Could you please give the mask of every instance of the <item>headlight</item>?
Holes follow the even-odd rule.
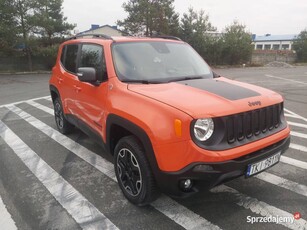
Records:
[[[204,119],[199,119],[195,122],[194,127],[194,134],[196,138],[200,141],[205,141],[209,139],[212,135],[214,131],[214,123],[212,119],[210,118],[202,118]]]

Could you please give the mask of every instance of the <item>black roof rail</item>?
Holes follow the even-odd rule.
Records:
[[[114,42],[114,40],[111,36],[103,34],[78,34],[76,35],[71,37],[66,40],[71,40],[79,38],[84,37],[92,36],[92,38],[101,38],[109,40],[113,40]]]
[[[157,38],[168,39],[172,40],[183,41],[179,38],[174,36],[166,35],[159,35],[155,36],[150,36],[153,38]]]

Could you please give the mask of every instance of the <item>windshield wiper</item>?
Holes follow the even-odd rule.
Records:
[[[128,83],[134,83],[149,84],[159,84],[164,82],[159,81],[145,80],[124,80],[121,82]]]
[[[201,76],[192,76],[188,77],[180,77],[169,80],[168,82],[172,82],[183,81],[188,80],[201,79],[205,79]]]

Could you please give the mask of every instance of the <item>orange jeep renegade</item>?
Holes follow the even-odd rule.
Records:
[[[289,146],[290,140],[290,131],[283,114],[283,99],[279,94],[263,88],[221,77],[214,73],[202,58],[186,43],[173,37],[146,38],[134,37],[111,37],[104,35],[93,34],[74,37],[63,43],[60,47],[56,63],[50,81],[50,90],[54,106],[56,126],[62,134],[70,133],[75,125],[93,138],[114,156],[114,167],[119,186],[127,199],[137,205],[147,204],[156,199],[160,191],[179,197],[185,197],[195,193],[201,188],[210,188],[243,175],[250,177],[276,164]]]

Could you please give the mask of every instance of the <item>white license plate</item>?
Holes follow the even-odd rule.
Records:
[[[281,153],[282,152],[278,152],[278,153],[274,155],[259,162],[248,165],[248,167],[246,175],[249,176],[253,175],[266,169],[275,164],[279,161]]]

